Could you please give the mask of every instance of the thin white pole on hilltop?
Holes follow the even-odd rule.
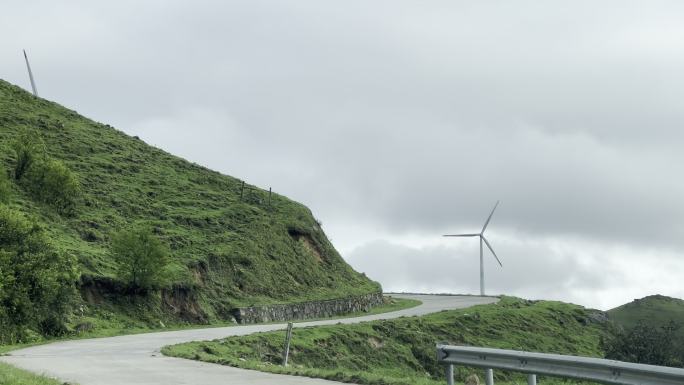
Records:
[[[27,55],[25,50],[23,50],[23,52],[25,59],[28,72],[31,85],[34,96],[38,96],[37,90],[32,72]]]

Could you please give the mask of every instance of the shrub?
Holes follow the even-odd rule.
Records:
[[[65,214],[69,214],[73,213],[78,199],[80,195],[80,185],[74,173],[66,166],[61,162],[49,159],[45,159],[34,163],[26,175],[26,185],[28,189],[35,198],[54,207],[60,212]]]
[[[78,276],[75,260],[67,255],[56,251],[47,240],[43,231],[36,223],[27,219],[22,215],[6,206],[0,206],[0,344],[22,342],[32,333],[38,332],[44,335],[57,335],[65,330],[64,324],[73,304],[76,294],[75,283]]]
[[[630,362],[664,366],[671,366],[682,367],[682,359],[679,355],[675,344],[678,327],[674,322],[659,327],[650,325],[644,321],[639,321],[638,325],[627,331],[621,330],[615,331],[612,339],[605,344],[606,358]]]
[[[120,232],[114,235],[112,243],[112,250],[115,259],[118,263],[118,276],[133,292],[142,293],[164,286],[168,281],[169,273],[170,251],[159,239],[155,237],[149,227],[135,226],[134,228]]]
[[[24,130],[19,135],[12,143],[12,149],[14,150],[16,159],[15,158],[14,178],[19,181],[29,170],[34,163],[35,162],[43,159],[46,153],[44,144],[41,138],[35,133],[28,130]]]

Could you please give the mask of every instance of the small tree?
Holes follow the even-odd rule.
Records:
[[[12,143],[12,148],[15,154],[15,158],[14,179],[19,180],[26,174],[33,164],[35,162],[44,158],[46,153],[44,143],[40,137],[35,133],[28,130],[23,130],[19,135]]]
[[[149,227],[137,226],[132,229],[122,231],[114,235],[112,243],[112,250],[115,259],[118,263],[118,277],[127,284],[129,288],[135,292],[145,292],[159,288],[166,284],[168,277],[168,268],[170,251],[159,239],[155,237]]]
[[[26,185],[34,197],[43,202],[51,205],[64,214],[72,214],[81,191],[80,185],[74,173],[65,165],[60,161],[48,159],[38,161],[34,161],[30,169],[26,174]]]

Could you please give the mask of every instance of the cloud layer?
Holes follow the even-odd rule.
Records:
[[[684,181],[679,176],[683,162],[684,84],[684,24],[681,19],[684,6],[678,2],[499,2],[485,3],[385,1],[372,2],[252,1],[221,2],[123,1],[103,5],[90,2],[6,2],[0,20],[0,49],[0,77],[28,88],[20,50],[28,49],[41,94],[194,161],[278,191],[310,205],[350,262],[392,289],[477,291],[475,249],[444,244],[440,233],[477,230],[495,200],[504,201],[491,227],[507,269],[494,271],[492,290],[536,297],[551,296],[597,306],[612,306],[655,291],[684,296],[672,279],[684,273],[680,256],[684,248]],[[435,282],[454,282],[442,267],[453,263],[457,285]]]

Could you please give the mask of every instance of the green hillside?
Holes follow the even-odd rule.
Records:
[[[663,326],[672,321],[679,324],[684,324],[684,300],[660,295],[654,295],[638,299],[610,310],[607,313],[612,320],[626,328],[631,328],[637,325],[638,321],[646,321],[651,324],[657,326]],[[684,328],[679,331],[684,334]]]
[[[671,343],[674,351],[670,354],[674,355],[677,361],[669,364],[673,366],[681,366],[684,361],[684,300],[660,295],[651,295],[631,302],[610,310],[607,312],[611,320],[628,332],[638,326],[652,328],[656,330],[661,330],[673,326],[674,330],[672,334],[674,341],[667,341]]]
[[[81,193],[74,199],[66,193],[63,198],[74,202],[67,211],[47,202],[55,197],[43,197],[15,180],[9,183],[11,197],[7,206],[40,224],[54,248],[78,260],[80,298],[74,322],[109,322],[123,327],[135,325],[139,321],[151,324],[180,321],[207,322],[228,319],[230,309],[239,306],[334,298],[380,291],[380,286],[354,270],[340,257],[307,207],[275,192],[269,199],[269,192],[232,177],[223,175],[157,149],[108,125],[95,122],[55,103],[40,99],[17,87],[0,80],[0,167],[10,181],[18,159],[12,145],[22,134],[28,133],[43,143],[48,156],[66,166],[76,177]],[[128,295],[116,274],[117,265],[112,257],[111,239],[114,233],[141,226],[152,229],[156,237],[169,248],[171,257],[171,277],[162,290],[144,298]]]
[[[435,385],[445,383],[444,370],[436,361],[435,344],[443,341],[453,344],[600,357],[604,357],[600,341],[607,335],[605,317],[597,311],[566,303],[547,301],[529,301],[505,296],[498,303],[416,317],[353,324],[294,329],[290,354],[290,367],[281,367],[284,332],[280,331],[228,338],[220,340],[182,344],[164,348],[163,354],[246,368],[279,373],[287,373],[363,384],[384,385]],[[495,383],[526,383],[522,376],[498,371]],[[476,370],[457,366],[459,383]],[[542,383],[551,384],[556,382],[543,378]]]

